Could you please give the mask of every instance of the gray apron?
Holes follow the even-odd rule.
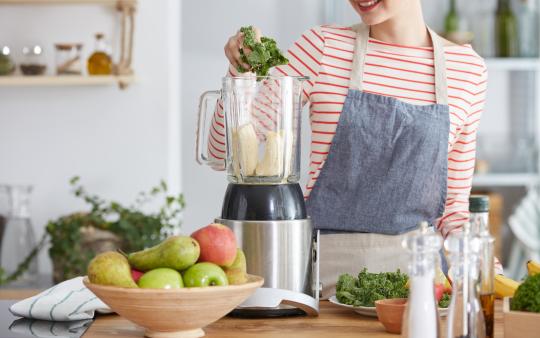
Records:
[[[321,280],[323,284],[323,296],[328,296],[332,291],[339,274],[348,272],[355,275],[365,266],[371,271],[393,271],[397,268],[407,271],[407,257],[400,246],[403,235],[417,228],[420,221],[427,221],[431,224],[444,213],[447,185],[449,118],[445,59],[442,39],[430,30],[434,53],[436,105],[414,105],[389,97],[362,92],[362,83],[364,62],[369,36],[369,26],[358,25],[353,27],[357,36],[349,90],[327,158],[307,202],[308,212],[316,229],[321,229]]]

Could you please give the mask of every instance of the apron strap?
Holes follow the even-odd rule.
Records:
[[[437,104],[446,105],[448,104],[446,65],[446,60],[444,52],[444,43],[443,39],[428,27],[427,27],[433,46],[434,68],[435,91],[436,101]],[[355,45],[355,50],[353,60],[351,76],[349,87],[357,90],[362,91],[365,57],[366,56],[369,37],[370,27],[362,23],[355,25],[351,28],[357,33]]]

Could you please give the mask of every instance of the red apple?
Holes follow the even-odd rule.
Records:
[[[435,287],[435,293],[436,301],[439,302],[443,296],[445,290],[445,286],[441,284],[436,284]]]
[[[132,279],[137,283],[138,281],[144,273],[140,271],[135,269],[131,269],[131,271]]]
[[[232,230],[224,225],[213,223],[196,231],[190,236],[193,238],[200,244],[200,253],[199,262],[210,262],[223,267],[228,267],[233,264],[236,257],[237,249],[236,239]]]

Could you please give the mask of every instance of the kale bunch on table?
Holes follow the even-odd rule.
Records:
[[[518,311],[535,312],[540,313],[540,272],[539,274],[528,276],[525,280],[517,289],[511,301],[511,310]]]
[[[283,55],[274,39],[262,36],[258,42],[255,31],[251,25],[246,27],[242,27],[240,30],[244,35],[243,48],[240,48],[240,52],[242,61],[250,66],[250,69],[246,69],[240,65],[236,69],[242,73],[249,71],[256,73],[259,76],[266,76],[271,68],[275,66],[288,64],[289,60]],[[245,53],[244,49],[250,49],[249,53]]]
[[[348,274],[344,274],[339,277],[336,287],[336,298],[341,303],[356,306],[362,306],[373,307],[375,300],[395,298],[408,298],[408,290],[407,286],[408,276],[400,272],[399,268],[396,272],[368,273],[366,268],[359,273],[357,278]]]

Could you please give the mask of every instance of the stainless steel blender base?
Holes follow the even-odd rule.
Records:
[[[294,312],[302,314],[298,311],[289,311],[293,309],[300,309],[309,315],[317,315],[319,310],[318,306],[319,296],[319,270],[317,250],[318,236],[315,237],[310,219],[271,221],[243,221],[216,219],[216,222],[226,225],[232,229],[235,234],[240,248],[244,251],[246,256],[248,273],[264,277],[265,283],[255,294],[237,309],[243,311],[266,311],[273,315],[290,315]]]

